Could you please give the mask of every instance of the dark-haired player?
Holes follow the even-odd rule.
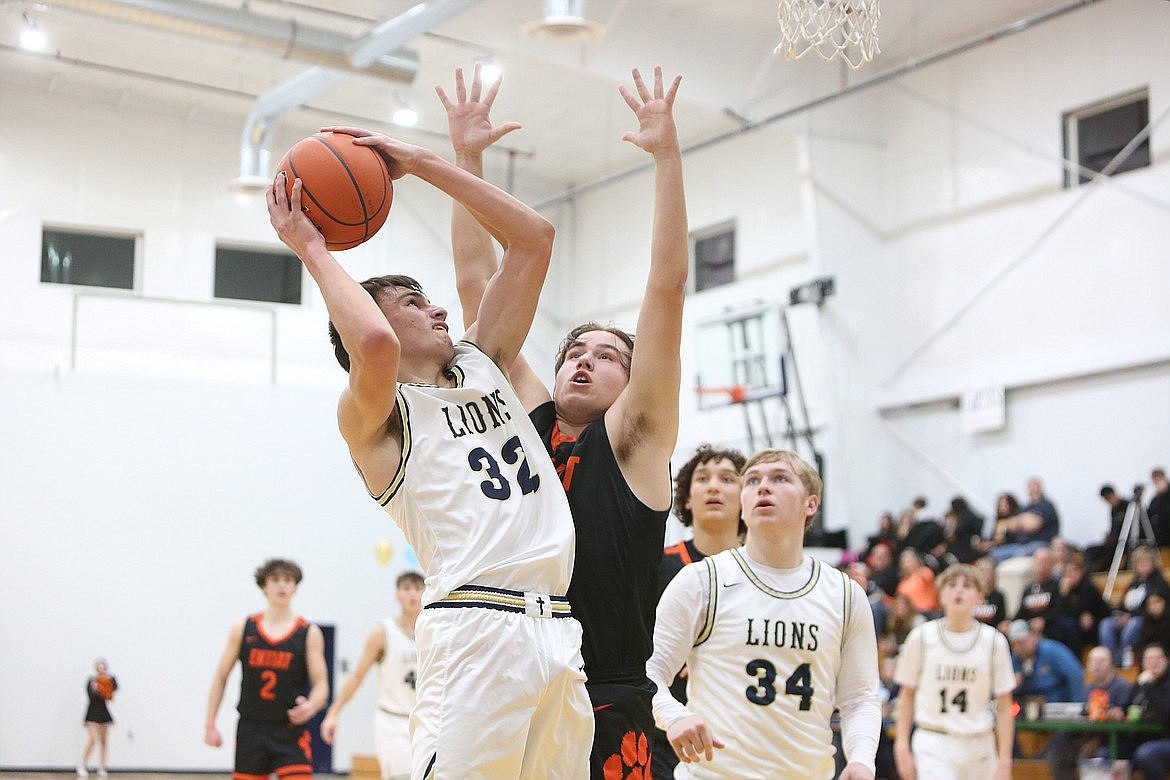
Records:
[[[633,70],[634,89],[618,88],[640,126],[622,137],[653,156],[655,196],[649,274],[638,318],[638,350],[630,333],[591,321],[571,330],[557,354],[554,397],[522,358],[512,368],[511,381],[545,443],[568,496],[577,534],[575,568],[568,596],[583,627],[583,653],[596,729],[590,764],[592,778],[619,777],[648,769],[653,720],[650,704],[654,689],[644,670],[650,654],[666,517],[671,503],[670,458],[677,440],[681,375],[680,344],[689,250],[681,155],[672,109],[680,78],[666,86],[659,67],[650,86]],[[455,102],[441,92],[458,165],[482,176],[482,150],[519,125],[491,126],[488,113],[499,82],[483,93],[477,69],[468,95],[461,72],[457,73]],[[458,286],[466,324],[476,316],[485,281],[495,272],[496,260],[482,233],[458,206],[453,212],[452,231]]]
[[[687,462],[678,469],[674,483],[673,513],[682,525],[693,530],[693,538],[681,540],[665,549],[660,567],[659,587],[660,593],[684,566],[741,544],[746,527],[740,515],[739,473],[745,462],[745,456],[736,449],[717,448],[702,443]],[[653,776],[657,780],[672,780],[678,759],[663,730],[655,728]],[[686,703],[686,680],[685,671],[676,676],[670,687],[672,695],[681,702]]]
[[[254,780],[276,773],[281,780],[301,780],[312,777],[310,738],[305,725],[327,703],[328,683],[322,631],[292,611],[291,601],[303,576],[298,564],[285,559],[270,559],[255,571],[255,580],[267,599],[266,610],[234,622],[213,678],[208,701],[204,741],[215,748],[224,743],[215,722],[232,666],[239,660],[242,672],[233,779]],[[309,685],[308,697],[301,695]]]
[[[572,571],[574,532],[568,503],[541,441],[509,382],[508,373],[529,331],[550,261],[554,229],[548,221],[512,196],[442,159],[437,153],[357,128],[331,128],[377,150],[388,162],[393,179],[412,175],[460,202],[505,250],[498,270],[486,283],[476,323],[455,343],[449,332],[446,310],[427,299],[417,282],[407,277],[377,277],[359,285],[327,250],[323,236],[300,210],[302,183],[294,184],[290,200],[279,177],[267,191],[269,217],[280,238],[297,254],[320,288],[336,333],[335,350],[349,377],[337,408],[339,428],[370,495],[392,517],[417,555],[426,583],[415,639],[418,652],[417,699],[409,720],[413,777],[470,780],[510,777],[574,780],[585,777],[593,727],[581,658],[581,625],[572,617],[566,595]]]

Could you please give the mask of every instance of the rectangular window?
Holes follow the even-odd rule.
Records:
[[[137,237],[132,235],[91,233],[45,228],[42,233],[41,281],[47,283],[81,285],[132,290],[134,286],[135,260]]]
[[[296,256],[287,252],[217,246],[215,259],[214,282],[214,295],[218,298],[223,298],[293,304],[300,304],[302,297],[302,264]]]
[[[692,233],[694,264],[694,288],[697,292],[731,283],[735,280],[735,223],[726,223],[721,225]]]
[[[1065,169],[1064,186],[1068,188],[1089,182],[1095,173],[1101,172],[1149,123],[1149,101],[1147,88],[1065,113],[1063,117],[1065,158],[1081,166],[1076,171]],[[1147,135],[1110,173],[1115,174],[1151,165],[1150,139]]]

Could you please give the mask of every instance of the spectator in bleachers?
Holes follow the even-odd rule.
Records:
[[[989,535],[981,539],[976,545],[983,554],[988,554],[996,545],[996,540],[1002,538],[1001,530],[1004,522],[1009,518],[1014,517],[1019,511],[1019,503],[1016,497],[1011,492],[1004,492],[997,495],[995,501],[995,514]]]
[[[1109,526],[1102,543],[1089,546],[1085,549],[1086,566],[1090,572],[1098,572],[1108,570],[1121,536],[1122,527],[1130,502],[1120,496],[1112,485],[1106,484],[1099,489],[1099,495],[1109,508]]]
[[[886,595],[891,599],[896,593],[900,577],[897,564],[894,558],[894,546],[886,542],[879,542],[873,549],[868,557],[867,562],[870,568],[870,577]]]
[[[948,552],[960,563],[971,563],[983,555],[981,548],[984,518],[972,510],[964,498],[957,496],[951,500],[950,509],[944,517],[943,527],[946,535]]]
[[[898,568],[900,579],[895,594],[907,596],[918,612],[926,615],[928,619],[936,616],[940,610],[934,583],[935,576],[933,570],[926,565],[920,552],[913,548],[905,548],[899,555]]]
[[[1009,627],[1007,635],[1012,652],[1013,667],[1017,676],[1017,686],[1013,696],[1021,702],[1037,697],[1046,702],[1085,702],[1084,669],[1070,649],[1058,641],[1043,637],[1032,629],[1025,620],[1014,620]],[[1065,730],[1051,733],[1045,753],[1050,765],[1055,758],[1065,754],[1073,735]],[[1055,777],[1066,778],[1069,774],[1054,774]]]
[[[917,611],[910,600],[905,595],[897,595],[892,601],[890,614],[886,622],[885,632],[878,637],[878,648],[880,657],[888,657],[897,655],[910,632],[913,628],[925,622],[926,618]]]
[[[871,579],[868,565],[862,561],[854,561],[842,566],[843,570],[861,587],[866,594],[874,617],[875,631],[876,636],[882,636],[890,612],[889,599],[877,584]]]
[[[1052,555],[1052,566],[1055,577],[1059,579],[1063,573],[1065,565],[1071,553],[1075,552],[1079,552],[1075,546],[1070,544],[1064,536],[1056,535],[1048,545]]]
[[[879,517],[878,530],[876,534],[867,537],[866,548],[862,558],[867,560],[877,545],[884,543],[888,544],[892,548],[897,546],[897,533],[896,524],[892,513],[884,510]]]
[[[1148,590],[1142,612],[1142,623],[1137,643],[1137,647],[1143,650],[1146,646],[1156,643],[1166,647],[1170,647],[1170,617],[1167,613],[1167,603],[1170,598],[1170,590],[1153,584]]]
[[[1119,608],[1110,616],[1101,621],[1099,629],[1099,643],[1110,650],[1117,666],[1125,666],[1127,648],[1132,656],[1140,635],[1142,619],[1141,612],[1147,595],[1152,587],[1164,590],[1169,588],[1158,565],[1158,553],[1150,546],[1140,545],[1131,554],[1133,576],[1121,597]]]
[[[1073,551],[1068,554],[1063,574],[1059,581],[1058,593],[1051,620],[1051,630],[1048,635],[1066,644],[1078,658],[1083,657],[1085,649],[1097,643],[1100,621],[1109,616],[1112,610],[1095,585],[1087,579],[1083,559],[1080,553]]]
[[[944,542],[944,533],[942,525],[937,520],[921,516],[921,509],[913,507],[901,513],[898,523],[899,552],[908,549],[913,549],[918,551],[922,554],[932,553],[936,547]],[[915,501],[925,505],[925,499],[919,498]]]
[[[989,553],[997,563],[1010,558],[1031,555],[1037,548],[1048,545],[1060,532],[1059,517],[1054,505],[1044,493],[1042,485],[1038,478],[1033,478],[1026,483],[1030,502],[1016,514],[997,521],[995,545]]]
[[[1091,717],[1095,710],[1094,699],[1099,696],[1103,699],[1101,710],[1107,718],[1109,710],[1125,707],[1132,694],[1132,685],[1117,675],[1109,651],[1101,647],[1095,647],[1088,652],[1086,667],[1086,693],[1087,711]],[[1056,750],[1050,749],[1049,764],[1050,772],[1053,778],[1077,777],[1077,757],[1107,756],[1106,739],[1102,734],[1082,733],[1071,738]]]
[[[1154,468],[1151,473],[1151,481],[1154,492],[1148,505],[1147,511],[1158,547],[1165,547],[1170,546],[1170,483],[1163,468]]]
[[[1053,639],[1053,617],[1059,590],[1059,582],[1053,572],[1052,555],[1050,549],[1045,545],[1034,550],[1032,557],[1034,577],[1024,590],[1015,619],[1027,621],[1033,630]]]
[[[973,564],[980,572],[983,578],[984,589],[983,602],[975,607],[974,617],[981,622],[992,626],[1006,633],[1008,622],[1006,614],[1005,598],[1003,592],[999,590],[996,584],[995,564],[989,557],[985,556],[975,560]]]
[[[1014,620],[1009,627],[1007,636],[1011,647],[1018,683],[1014,695],[1019,701],[1031,696],[1042,696],[1046,702],[1061,702],[1084,701],[1084,670],[1079,661],[1068,648],[1059,642],[1043,637],[1022,620]]]
[[[884,657],[888,656],[896,656],[909,633],[912,628],[926,621],[914,607],[912,602],[905,595],[896,595],[890,602],[890,611],[882,634],[878,635],[879,656]]]
[[[1133,769],[1145,780],[1163,780],[1170,769],[1170,678],[1167,674],[1168,664],[1166,649],[1159,644],[1152,644],[1144,650],[1142,657],[1142,668],[1126,707],[1138,706],[1141,713],[1140,720],[1162,725],[1162,733],[1139,744],[1132,758]],[[1123,716],[1123,710],[1111,710],[1109,716],[1119,721]]]

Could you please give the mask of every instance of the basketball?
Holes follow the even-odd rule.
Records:
[[[352,135],[324,132],[303,139],[294,145],[281,160],[276,171],[286,172],[286,190],[290,197],[294,180],[299,177],[302,181],[302,208],[306,215],[324,236],[328,250],[343,250],[358,246],[375,235],[387,218],[393,198],[393,187],[385,160],[372,148],[354,144]]]

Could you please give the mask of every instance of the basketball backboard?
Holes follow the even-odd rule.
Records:
[[[745,307],[729,311],[699,323],[697,329],[697,359],[696,392],[699,409],[710,409],[737,403],[784,395],[787,389],[780,304],[776,302],[758,302]]]

